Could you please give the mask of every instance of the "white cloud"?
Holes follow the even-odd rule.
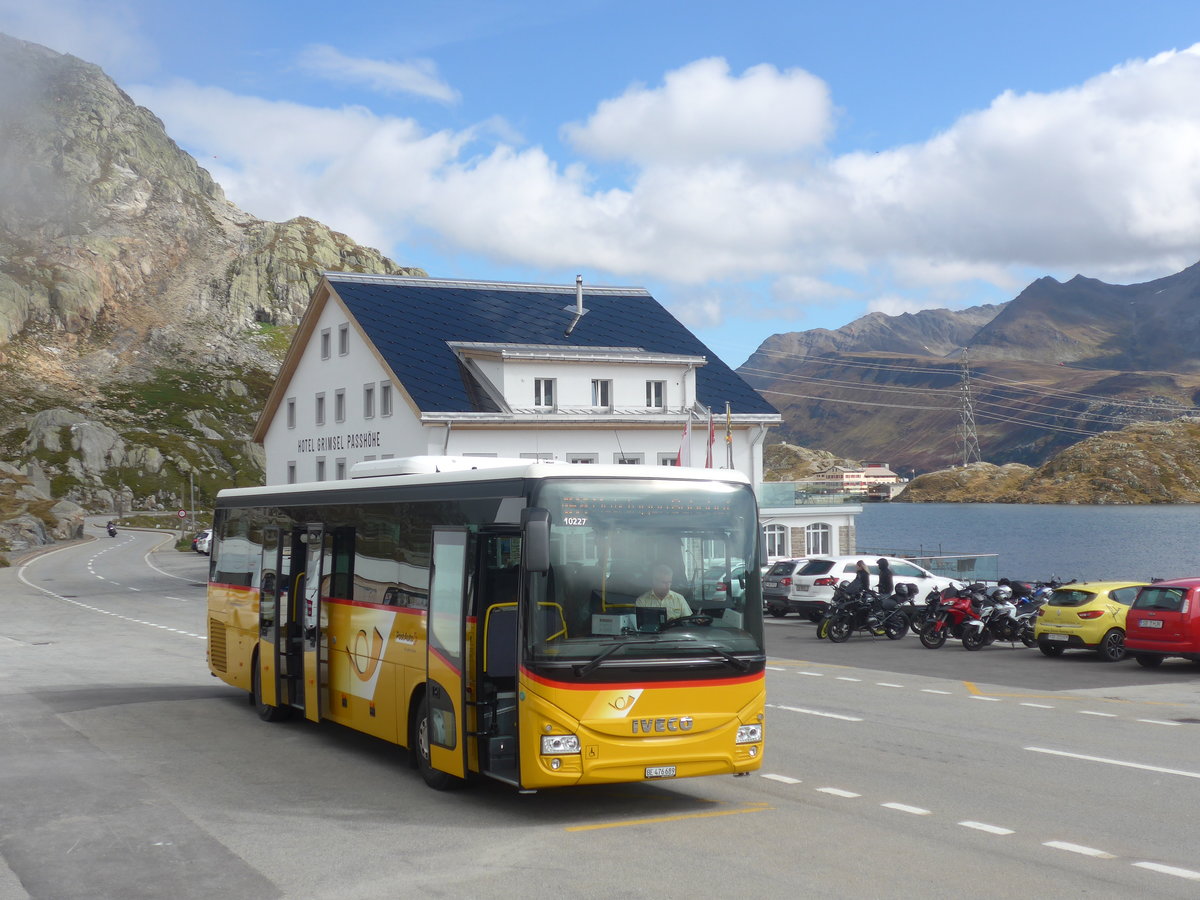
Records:
[[[770,157],[790,154],[820,146],[831,130],[831,103],[825,82],[798,68],[782,72],[769,65],[755,65],[739,77],[731,77],[726,60],[709,57],[668,73],[661,88],[630,87],[620,98],[603,101],[585,124],[572,123],[563,128],[564,135],[581,152],[604,159],[629,159],[640,163],[694,161],[725,157]]]
[[[154,48],[141,32],[138,19],[131,4],[117,0],[0,0],[0,32],[53,49],[101,66],[114,75],[138,78],[156,67],[158,57]]]
[[[892,317],[906,313],[915,313],[928,308],[928,304],[913,298],[896,295],[884,295],[871,299],[867,305],[868,312],[882,312]]]
[[[387,94],[402,93],[411,94],[449,104],[458,102],[461,95],[438,76],[435,64],[429,60],[421,59],[399,62],[350,57],[327,45],[311,45],[301,54],[300,63],[302,67],[315,74],[340,82],[364,85],[375,91]]]
[[[322,109],[243,96],[184,83],[134,90],[134,95],[164,119],[173,136],[200,153],[236,203],[265,218],[311,215],[387,251],[409,233],[431,234],[459,251],[522,267],[603,273],[626,284],[650,280],[673,285],[698,321],[716,322],[743,302],[737,284],[776,282],[771,302],[780,308],[840,299],[811,273],[856,272],[879,308],[910,308],[923,292],[952,307],[954,292],[983,282],[1017,290],[1026,271],[1164,274],[1196,260],[1200,220],[1200,70],[1200,47],[1119,66],[1066,91],[1004,96],[923,143],[826,159],[819,152],[832,121],[827,88],[808,73],[758,66],[735,78],[721,60],[702,60],[667,74],[660,89],[637,88],[599,105],[587,122],[566,132],[587,154],[635,161],[627,180],[601,184],[583,162],[557,160],[541,147],[522,147],[492,121],[457,131],[427,131],[414,119],[379,115],[361,107]]]

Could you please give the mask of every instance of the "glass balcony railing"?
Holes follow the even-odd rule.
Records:
[[[761,508],[779,508],[817,506],[837,506],[845,504],[861,504],[866,499],[866,495],[861,493],[829,492],[814,491],[810,484],[794,482],[771,482],[756,484],[756,494]]]

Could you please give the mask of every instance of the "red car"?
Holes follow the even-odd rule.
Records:
[[[1127,614],[1126,623],[1125,648],[1144,668],[1158,666],[1166,657],[1179,657],[1200,662],[1200,577],[1157,582],[1141,588]]]

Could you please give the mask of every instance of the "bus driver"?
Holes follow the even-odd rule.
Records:
[[[637,598],[635,604],[639,607],[664,608],[669,620],[692,615],[692,611],[684,597],[671,589],[673,570],[665,564],[657,564],[651,571],[651,589]]]

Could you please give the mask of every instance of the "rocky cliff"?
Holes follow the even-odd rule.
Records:
[[[122,499],[176,505],[185,499],[181,485],[199,482],[202,501],[223,485],[259,482],[263,463],[247,439],[292,331],[324,269],[377,273],[425,274],[398,264],[309,218],[276,223],[255,219],[229,202],[207,172],[173,142],[152,112],[137,105],[95,65],[0,34],[0,400],[0,451],[46,490],[108,512]]]
[[[1090,504],[1200,503],[1200,418],[1186,417],[1165,423],[1145,423],[1091,437],[1068,448],[1037,468],[1014,464],[999,466],[981,463],[926,474],[914,479],[898,499],[909,502],[982,502]]]

